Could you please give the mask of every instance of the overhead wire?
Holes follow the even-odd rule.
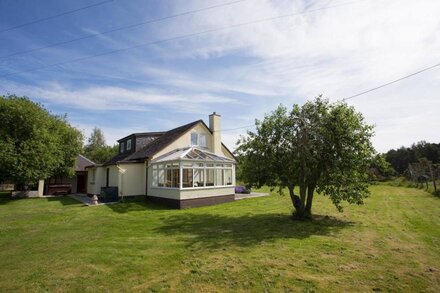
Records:
[[[75,9],[68,11],[63,12],[58,14],[42,18],[32,21],[13,26],[5,29],[1,29],[0,32],[1,33],[20,28],[45,21],[56,18],[66,15],[74,13],[91,8],[103,5],[113,1],[115,0],[107,0],[85,6]]]

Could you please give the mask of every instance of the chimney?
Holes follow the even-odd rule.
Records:
[[[215,112],[213,112],[209,117],[209,127],[213,134],[212,137],[211,146],[212,144],[212,149],[211,151],[215,154],[220,155],[222,154],[221,135],[221,116]]]

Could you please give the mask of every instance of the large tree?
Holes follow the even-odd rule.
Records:
[[[289,110],[282,106],[264,117],[263,121],[256,120],[256,132],[250,132],[239,140],[237,149],[240,165],[240,178],[249,186],[260,187],[264,185],[276,188],[281,192],[284,188],[288,189],[295,211],[295,216],[302,218],[311,216],[313,198],[316,191],[330,197],[335,206],[342,211],[341,201],[358,204],[363,203],[363,199],[369,194],[368,188],[369,170],[375,152],[370,141],[373,134],[372,127],[366,124],[362,115],[344,103],[330,103],[318,96],[314,101],[306,102],[303,106],[295,105]],[[299,194],[295,194],[295,187],[299,187]]]
[[[84,149],[84,155],[91,160],[96,163],[103,163],[108,160],[114,156],[118,153],[118,145],[110,146],[106,144],[105,138],[102,130],[96,127],[92,131],[90,136]]]
[[[69,125],[65,116],[53,115],[41,105],[30,100],[26,97],[18,97],[14,95],[4,97],[0,96],[0,177],[0,181],[10,180],[25,185],[56,175],[73,175],[74,171],[75,158],[81,152],[83,136],[81,132]]]

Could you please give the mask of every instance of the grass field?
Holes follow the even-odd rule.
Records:
[[[140,201],[107,206],[85,207],[66,197],[58,198],[16,200],[0,199],[0,291],[151,291],[155,292],[168,291],[204,292],[225,291],[317,291],[350,292],[355,291],[440,292],[440,199],[421,190],[388,186],[372,186],[372,195],[363,206],[347,206],[344,213],[338,213],[327,198],[317,196],[313,211],[317,216],[313,222],[301,222],[290,220],[291,206],[288,197],[272,196],[245,200],[216,206],[184,210],[172,210]]]

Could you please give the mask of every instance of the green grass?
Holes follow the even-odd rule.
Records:
[[[433,195],[440,196],[440,180],[436,180],[437,190],[437,192],[435,192],[433,183],[434,182],[430,181],[426,184],[427,183],[416,183],[409,180],[404,177],[397,177],[397,178],[383,182],[382,183],[382,184],[392,186],[400,187],[415,188],[423,190],[433,194]]]
[[[0,198],[0,291],[153,291],[203,292],[222,291],[288,291],[299,292],[318,291],[351,292],[355,291],[440,292],[440,199],[421,190],[380,185],[371,187],[372,195],[363,206],[346,206],[344,213],[338,213],[327,198],[317,195],[314,207],[315,221],[301,222],[290,220],[291,204],[288,197],[273,196],[250,199],[216,206],[184,210],[171,210],[141,201],[107,206],[86,207],[66,197],[58,198],[11,200]]]

